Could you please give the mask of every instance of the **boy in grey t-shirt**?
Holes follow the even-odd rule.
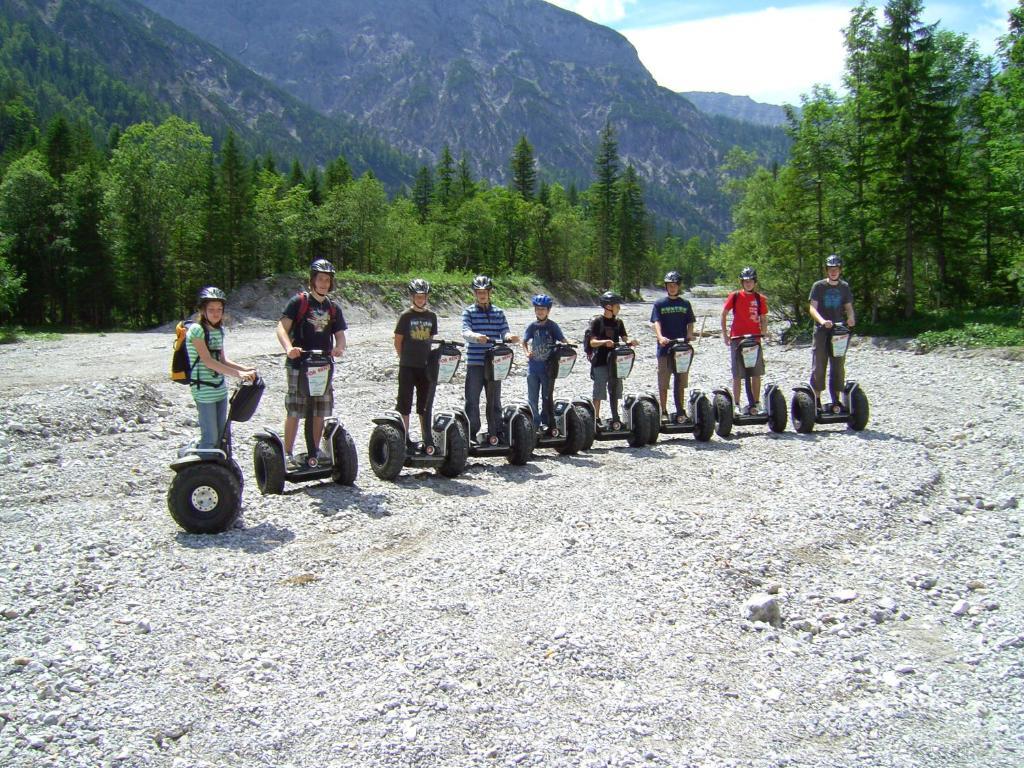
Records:
[[[839,403],[839,394],[845,383],[845,358],[830,358],[828,346],[828,332],[836,322],[844,322],[851,329],[855,324],[852,292],[847,282],[841,280],[842,260],[838,255],[832,254],[826,260],[827,278],[814,283],[809,294],[809,312],[816,325],[813,337],[811,386],[815,393],[817,407],[821,408],[820,397],[823,390],[826,368],[831,360],[828,386],[832,402]]]

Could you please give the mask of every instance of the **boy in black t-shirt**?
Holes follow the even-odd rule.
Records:
[[[437,316],[426,307],[431,285],[425,280],[417,278],[409,282],[408,287],[411,298],[411,307],[399,317],[394,330],[394,347],[399,358],[398,391],[396,409],[401,415],[405,426],[407,444],[411,445],[409,429],[413,389],[416,393],[416,409],[420,422],[423,446],[432,446],[431,413],[434,390],[428,371],[431,340],[438,332]]]
[[[629,340],[623,321],[617,317],[621,307],[622,298],[610,291],[601,295],[603,314],[592,319],[589,329],[589,346],[595,350],[591,362],[591,378],[593,382],[592,396],[595,412],[595,418],[600,424],[600,407],[606,393],[614,400],[621,399],[623,386],[622,380],[609,378],[608,351],[613,348],[620,342],[627,342],[631,347],[635,347],[637,342]]]
[[[304,351],[319,350],[336,358],[341,357],[346,347],[345,331],[347,327],[340,305],[327,296],[334,287],[335,269],[330,262],[320,259],[311,263],[309,289],[293,297],[286,306],[277,327],[276,336],[287,356],[286,368],[288,387],[284,433],[284,445],[289,469],[299,468],[302,464],[294,459],[292,453],[300,419],[304,417],[308,398],[300,386],[301,364],[300,359]],[[312,430],[315,445],[319,445],[323,431],[324,418],[333,413],[333,389],[330,381],[323,395],[312,398],[313,411]],[[318,449],[318,460],[326,459],[325,454]]]

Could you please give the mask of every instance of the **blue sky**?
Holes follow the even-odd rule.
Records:
[[[677,91],[719,91],[748,96],[767,103],[799,103],[800,94],[808,93],[814,83],[827,83],[839,91],[844,57],[842,31],[856,2],[820,2],[735,0],[728,2],[673,0],[548,0],[552,3],[619,31],[635,46],[642,62],[661,85]],[[1007,14],[1018,0],[950,0],[925,3],[924,21],[940,21],[942,28],[964,33],[976,40],[982,53],[994,53],[997,38],[1005,33]]]

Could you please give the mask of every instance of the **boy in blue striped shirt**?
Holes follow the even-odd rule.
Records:
[[[503,310],[492,305],[491,300],[493,285],[489,277],[480,275],[475,277],[472,284],[475,300],[474,304],[464,309],[462,316],[462,334],[467,344],[467,363],[465,389],[465,407],[470,423],[470,439],[475,442],[481,426],[479,410],[480,395],[485,386],[484,371],[484,354],[494,343],[503,342],[518,343],[519,337],[512,335]],[[501,407],[500,398],[501,382],[495,382],[493,404],[488,396],[487,409],[487,422],[488,434],[498,434]]]

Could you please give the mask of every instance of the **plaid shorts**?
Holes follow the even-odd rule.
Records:
[[[299,369],[286,366],[288,390],[285,400],[286,412],[288,417],[304,418],[306,414],[306,406],[309,399],[300,385],[300,377],[302,373]],[[321,396],[312,398],[312,416],[317,417],[330,417],[333,412],[333,382],[329,382],[325,393]]]

